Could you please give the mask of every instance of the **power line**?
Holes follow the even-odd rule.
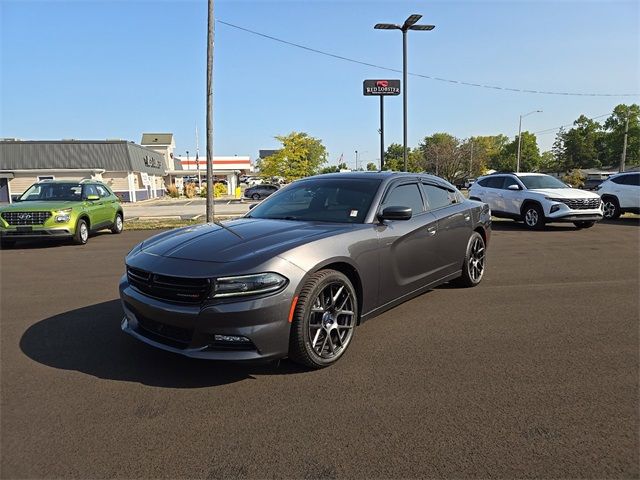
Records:
[[[575,122],[573,122],[573,123],[556,127],[533,132],[534,135],[552,133],[562,128],[565,128],[574,126]],[[607,116],[611,115],[611,111],[607,113],[592,117],[588,118],[589,120],[593,120]]]
[[[553,91],[522,89],[475,83],[432,76],[428,75],[408,72],[409,75],[441,82],[475,87],[489,89],[522,93],[527,93],[549,95],[572,96],[605,97],[631,97],[640,96],[640,93],[627,93],[623,94],[601,93],[564,92]],[[305,46],[243,27],[220,20],[216,20],[218,23],[258,36],[287,45],[322,55],[348,62],[375,68],[397,73],[402,73],[401,70],[370,63]]]

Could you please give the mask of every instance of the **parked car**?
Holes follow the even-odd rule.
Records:
[[[473,184],[476,180],[476,178],[462,178],[456,182],[456,188],[461,189],[469,189]]]
[[[117,234],[122,232],[124,226],[123,219],[123,211],[118,197],[105,184],[95,181],[72,182],[46,180],[32,185],[13,204],[0,207],[0,237],[3,247],[12,246],[18,239],[33,238],[70,238],[77,244],[87,244],[90,233],[103,229],[108,229]]]
[[[601,183],[605,181],[605,179],[593,178],[587,178],[583,183],[583,189],[594,191],[592,190],[597,190]]]
[[[263,360],[287,357],[312,369],[331,365],[341,357],[352,342],[355,326],[440,284],[450,281],[461,287],[474,287],[482,281],[486,266],[486,249],[490,234],[490,210],[485,204],[465,199],[451,184],[435,176],[389,172],[323,174],[292,183],[253,208],[242,219],[166,231],[135,246],[125,259],[126,273],[118,284],[125,314],[121,326],[125,332],[154,347],[191,357],[224,360]]]
[[[640,172],[628,172],[611,176],[598,187],[597,192],[602,199],[604,206],[604,217],[608,219],[616,219],[622,214],[627,212],[634,213],[640,213]]]
[[[276,185],[266,184],[262,184],[246,188],[244,192],[244,197],[249,198],[255,200],[261,200],[267,197],[276,192],[280,188]]]
[[[495,173],[478,179],[469,189],[469,198],[488,203],[494,216],[524,221],[527,228],[534,229],[542,229],[546,223],[557,222],[572,222],[578,228],[590,228],[603,217],[602,204],[598,195],[594,193],[572,188],[550,175],[535,173]]]

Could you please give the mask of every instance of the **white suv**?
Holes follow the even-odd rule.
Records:
[[[469,198],[488,203],[494,216],[523,221],[529,229],[542,229],[547,222],[573,222],[577,228],[589,228],[603,218],[602,202],[597,194],[582,190],[572,188],[552,176],[536,173],[496,173],[478,179],[469,189]]]
[[[616,219],[623,213],[629,212],[634,213],[640,213],[640,172],[630,172],[617,174],[610,177],[598,186],[597,193],[601,196],[604,206],[604,217],[607,219]]]

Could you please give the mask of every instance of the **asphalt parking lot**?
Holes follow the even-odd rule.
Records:
[[[126,232],[119,236],[106,233],[93,237],[86,246],[28,244],[0,253],[0,289],[1,478],[103,478],[107,477],[304,478],[636,478],[640,475],[638,390],[639,367],[640,223],[634,217],[580,231],[562,225],[530,233],[514,222],[495,222],[486,277],[478,288],[461,290],[443,286],[396,308],[358,328],[351,348],[336,366],[320,371],[306,372],[285,361],[278,366],[241,366],[190,360],[150,348],[121,333],[117,285],[127,250],[152,232]]]

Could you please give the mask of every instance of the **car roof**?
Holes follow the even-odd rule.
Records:
[[[392,171],[358,171],[356,172],[345,172],[322,174],[306,178],[336,178],[343,179],[347,178],[358,179],[363,179],[378,178],[382,180],[387,180],[397,178],[411,178],[415,179],[417,177],[433,180],[450,184],[450,183],[440,177],[425,173],[400,172]]]
[[[104,183],[98,180],[89,179],[77,180],[49,180],[45,179],[37,182],[35,183],[40,184],[78,184],[93,183],[102,184]]]

